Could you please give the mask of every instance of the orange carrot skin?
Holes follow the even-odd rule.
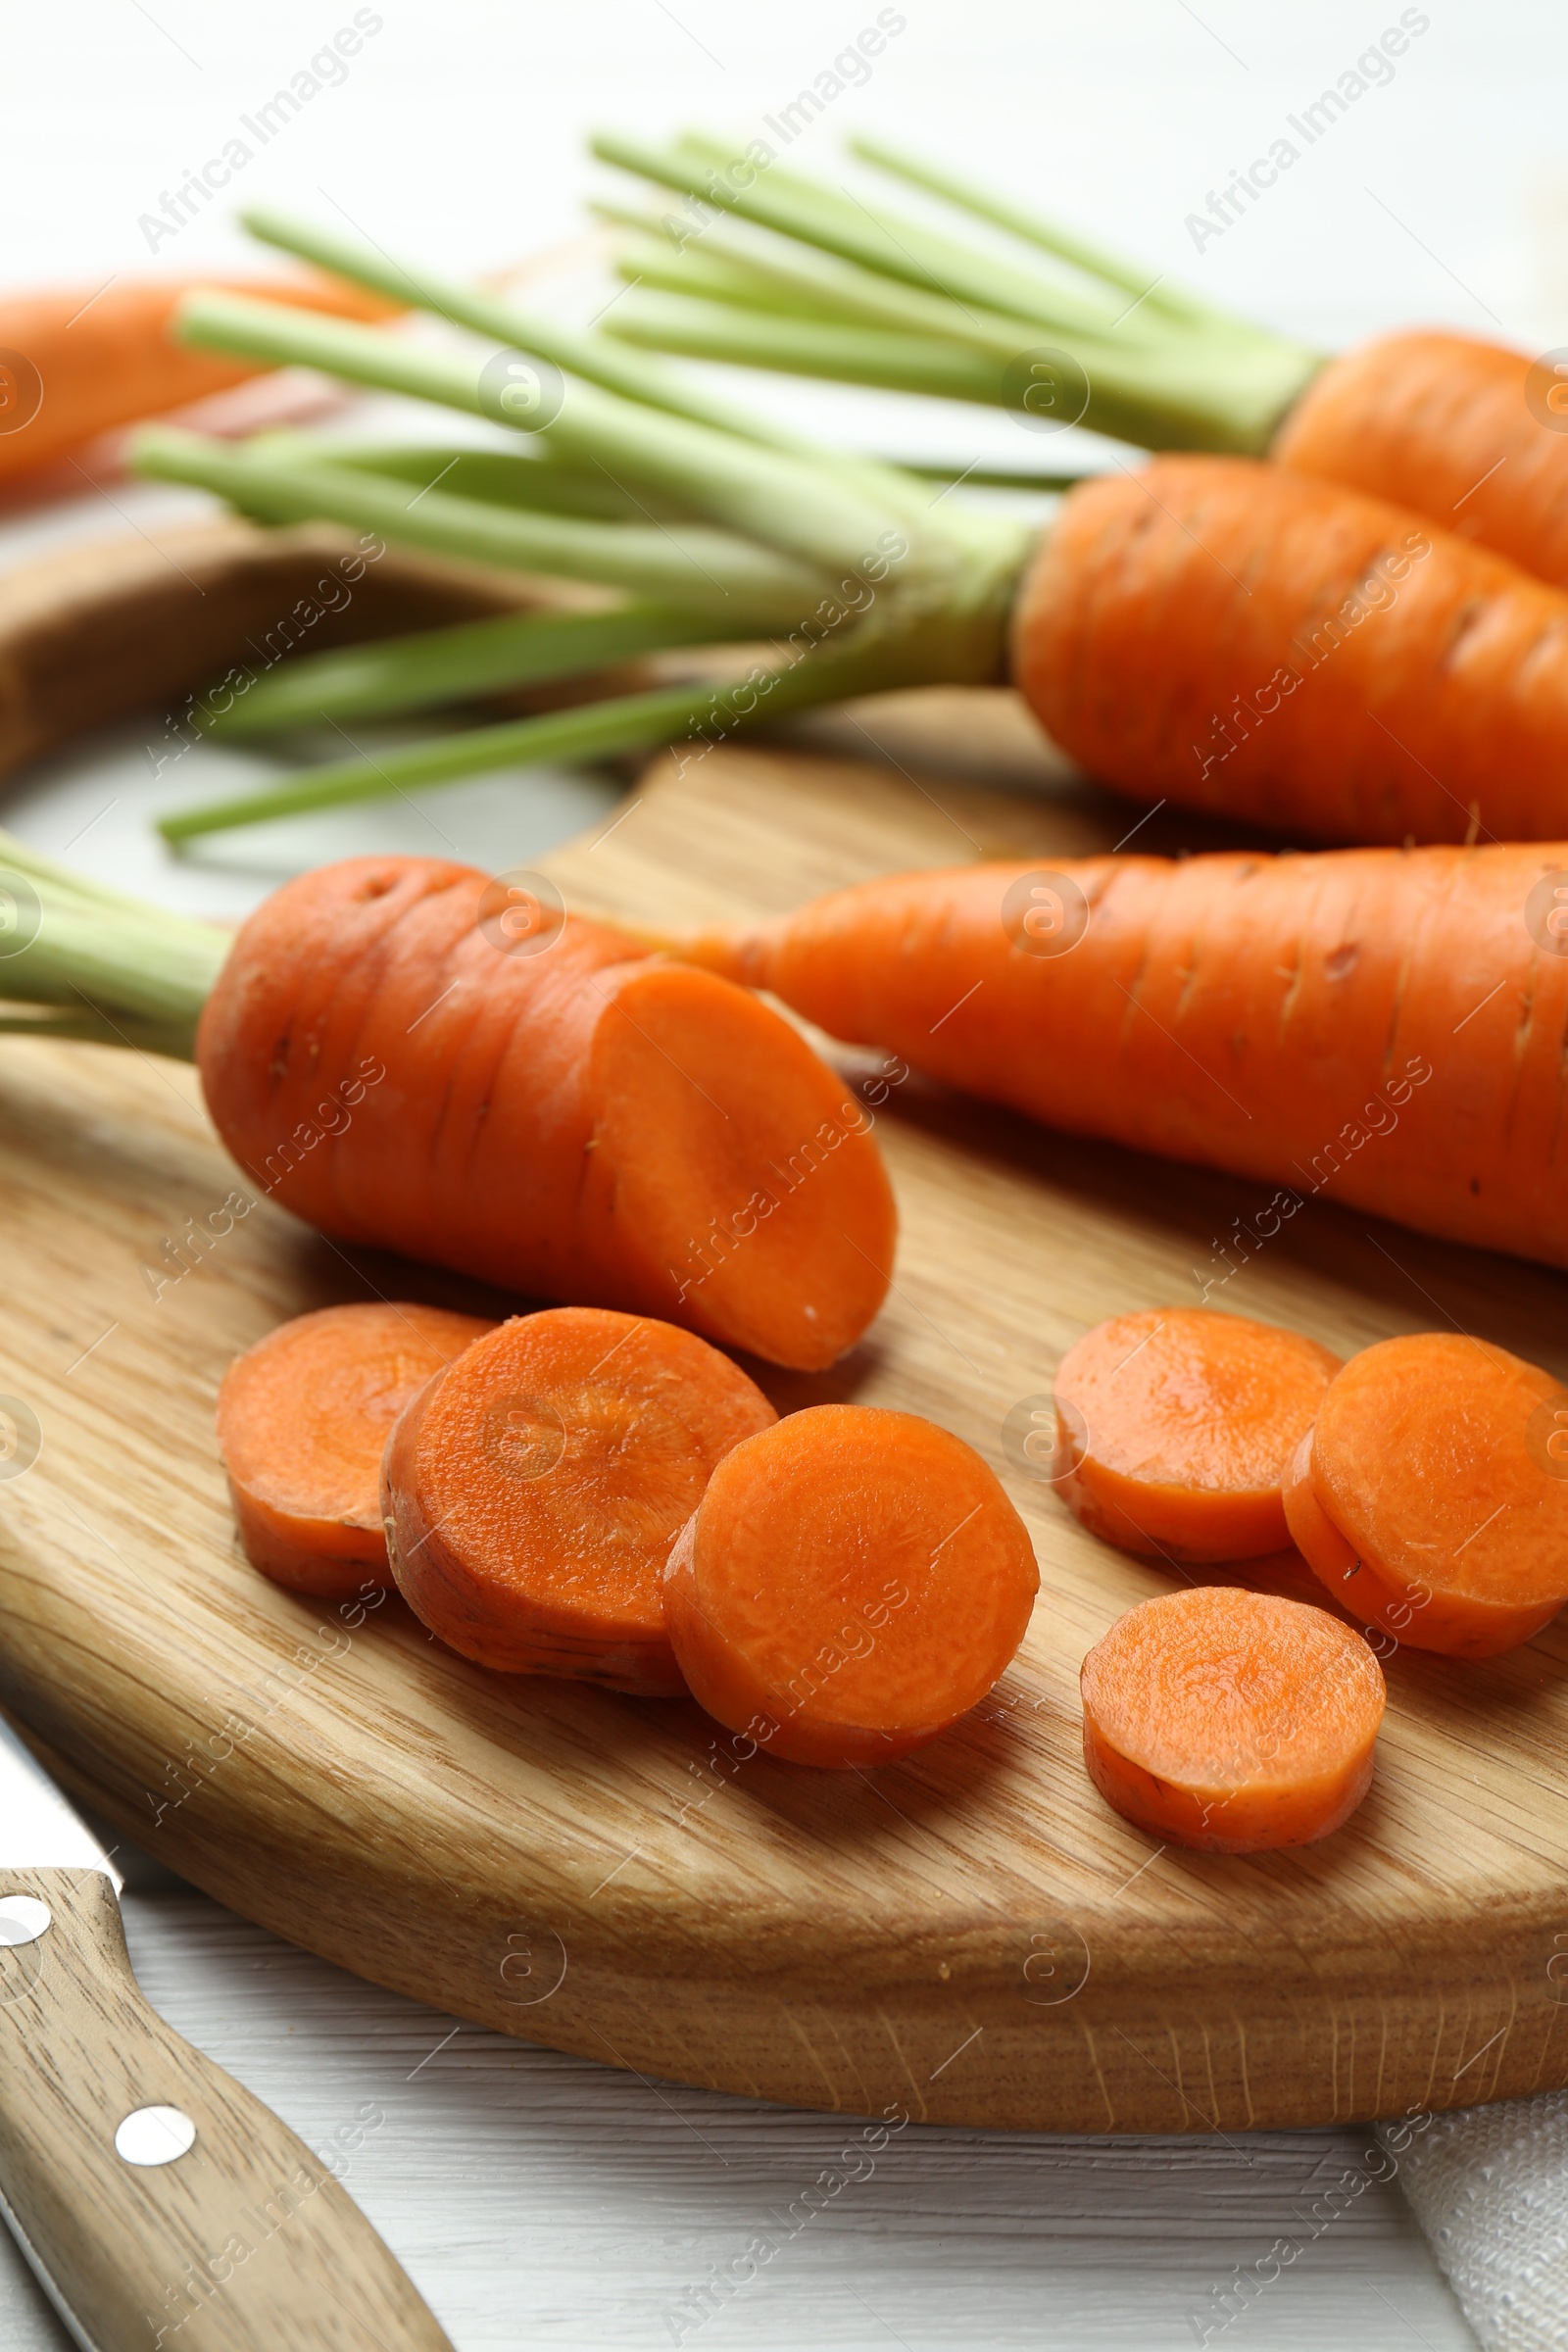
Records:
[[[329,1599],[393,1586],[379,1500],[379,1465],[386,1435],[406,1403],[432,1374],[491,1327],[482,1319],[409,1301],[318,1309],[282,1325],[234,1361],[220,1386],[217,1414],[218,1437],[243,1548],[253,1567],[286,1589]],[[288,1418],[287,1442],[273,1448],[261,1416],[282,1412]]]
[[[1383,1673],[1366,1642],[1323,1609],[1231,1588],[1194,1588],[1158,1596],[1126,1613],[1085,1657],[1082,1674],[1085,1767],[1109,1805],[1150,1835],[1201,1851],[1245,1853],[1316,1841],[1340,1828],[1368,1793],[1385,1699]]]
[[[1063,1357],[1055,1379],[1058,1459],[1072,1465],[1055,1483],[1057,1492],[1084,1525],[1101,1540],[1140,1554],[1196,1563],[1253,1558],[1287,1548],[1290,1542],[1279,1482],[1282,1467],[1341,1360],[1304,1336],[1202,1307],[1165,1307],[1115,1317],[1088,1332]]]
[[[1158,458],[1137,476],[1115,471],[1072,492],[1044,540],[1021,588],[1013,617],[1013,678],[1048,730],[1090,773],[1135,794],[1276,829],[1294,841],[1384,843],[1560,838],[1568,834],[1568,597],[1496,556],[1388,503],[1281,467],[1232,458]]]
[[[1133,857],[1061,861],[1054,883],[1023,866],[983,865],[891,877],[818,900],[764,927],[692,942],[686,952],[781,999],[834,1036],[898,1052],[916,1068],[1055,1126],[1259,1179],[1255,1231],[1265,1243],[1312,1197],[1354,1205],[1444,1238],[1568,1266],[1568,1189],[1561,1177],[1568,1099],[1558,1042],[1568,1024],[1568,957],[1544,952],[1525,922],[1533,889],[1568,864],[1568,846],[1342,852],[1281,858],[1229,854],[1173,861]],[[1086,908],[1088,925],[1066,954],[1035,954],[1009,907],[1039,889]]]
[[[1532,1415],[1567,1399],[1549,1375],[1501,1349],[1455,1334],[1424,1334],[1381,1343],[1351,1360],[1327,1391],[1317,1421],[1297,1449],[1286,1488],[1286,1515],[1298,1547],[1342,1607],[1406,1645],[1471,1659],[1497,1655],[1531,1639],[1557,1615],[1568,1595],[1568,1488],[1529,1441]]]
[[[1412,332],[1378,338],[1332,361],[1313,380],[1277,432],[1270,455],[1295,471],[1333,481],[1426,514],[1444,528],[1489,548],[1554,586],[1568,589],[1568,434],[1546,425],[1538,409],[1552,385],[1544,381],[1531,403],[1533,363],[1523,354],[1492,343],[1441,332]]]
[[[0,299],[0,349],[22,356],[41,380],[41,402],[27,422],[0,437],[0,482],[46,465],[111,428],[188,405],[263,371],[255,364],[196,351],[169,340],[169,324],[182,298],[192,289],[221,289],[372,322],[398,315],[396,306],[334,279],[304,277],[286,282],[191,278],[119,282],[97,293],[89,286]]]
[[[824,1367],[858,1339],[880,1305],[892,1264],[896,1213],[868,1118],[786,1021],[708,973],[656,959],[623,935],[572,916],[540,954],[510,954],[487,913],[487,877],[443,859],[361,858],[322,868],[283,886],[244,925],[200,1020],[196,1054],[210,1109],[228,1149],[261,1188],[327,1233],[443,1263],[523,1292],[648,1312],[800,1368]]]

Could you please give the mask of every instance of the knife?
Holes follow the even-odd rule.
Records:
[[[118,1899],[122,1882],[95,1837],[11,1729],[0,1719],[0,2212],[77,2346],[95,2352],[453,2352],[444,2333],[379,2236],[322,2163],[255,2096],[175,2034],[147,2003],[129,1967]]]

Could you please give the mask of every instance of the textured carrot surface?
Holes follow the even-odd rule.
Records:
[[[1072,492],[1043,541],[1014,608],[1012,669],[1016,683],[1054,738],[1093,774],[1136,794],[1273,828],[1295,841],[1384,843],[1559,838],[1568,833],[1568,596],[1499,557],[1393,505],[1283,467],[1240,459],[1167,457],[1134,474],[1117,470]]]
[[[1568,1076],[1560,1042],[1568,1026],[1568,844],[1298,855],[1065,859],[1055,871],[998,863],[887,877],[817,900],[773,922],[690,943],[685,953],[783,1000],[837,1038],[896,1051],[914,1066],[1054,1125],[1262,1179],[1249,1232],[1266,1242],[1313,1197],[1372,1210],[1429,1233],[1568,1266]]]
[[[96,294],[91,286],[0,297],[0,347],[8,354],[7,372],[16,376],[11,354],[24,362],[24,371],[6,390],[6,406],[31,414],[0,436],[0,482],[48,464],[113,427],[191,404],[262,371],[253,364],[198,351],[169,340],[169,324],[182,298],[195,287],[214,288],[213,277],[112,282]],[[396,315],[395,306],[338,280],[302,278],[285,282],[233,281],[228,290],[372,322]]]
[[[1405,1644],[1460,1656],[1485,1657],[1514,1647],[1548,1624],[1568,1596],[1568,1395],[1549,1374],[1487,1343],[1454,1334],[1424,1334],[1388,1340],[1351,1358],[1330,1385],[1286,1485],[1286,1515],[1297,1544],[1340,1605]]]
[[[567,1307],[514,1319],[496,1329],[422,1392],[396,1425],[384,1458],[383,1501],[397,1585],[422,1622],[462,1654],[501,1671],[567,1676],[645,1695],[674,1694],[684,1688],[664,1629],[660,1580],[671,1545],[726,1452],[775,1420],[774,1407],[731,1361],[696,1336],[665,1323],[599,1309]]]
[[[1058,1422],[1057,1459],[1067,1466],[1056,1489],[1090,1532],[1126,1549],[1193,1562],[1240,1559],[1285,1548],[1289,1542],[1280,1485],[1293,1451],[1311,1423],[1340,1359],[1303,1335],[1205,1308],[1166,1307],[1115,1316],[1087,1333],[1063,1357],[1054,1384]]]
[[[1415,331],[1377,338],[1333,361],[1316,375],[1275,437],[1270,453],[1278,463],[1421,512],[1443,526],[1496,551],[1553,585],[1568,587],[1568,411],[1564,379],[1519,351],[1448,333]]]
[[[736,1448],[719,1467],[670,1557],[663,1590],[669,1637],[693,1693],[715,1719],[784,1760],[825,1767],[873,1766],[933,1739],[982,1698],[1011,1659],[1027,1627],[1039,1582],[1033,1549],[1023,1524],[987,1464],[956,1436],[913,1415],[852,1405],[822,1405],[795,1413]]]
[[[277,890],[243,926],[202,1014],[196,1050],[208,1103],[226,1146],[263,1190],[332,1236],[395,1249],[530,1294],[657,1314],[792,1367],[822,1368],[857,1341],[880,1305],[892,1266],[896,1224],[892,1196],[865,1111],[786,1020],[746,993],[692,966],[658,960],[626,936],[576,917],[538,925],[539,951],[518,953],[505,892],[475,869],[436,859],[371,857],[318,868]]]
[[[1376,1657],[1362,1637],[1323,1609],[1229,1586],[1172,1592],[1143,1603],[1120,1618],[1085,1658],[1081,1674],[1085,1756],[1091,1779],[1115,1811],[1158,1838],[1212,1851],[1240,1853],[1311,1842],[1340,1827],[1366,1795],[1385,1700],[1385,1683]]]
[[[375,1302],[323,1308],[285,1323],[233,1361],[221,1383],[217,1409],[218,1436],[244,1548],[253,1565],[281,1585],[322,1596],[337,1597],[392,1583],[379,1501],[379,1466],[389,1431],[404,1407],[427,1381],[492,1326],[485,1320],[411,1302]]]

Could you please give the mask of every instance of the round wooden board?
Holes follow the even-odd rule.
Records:
[[[866,1342],[827,1377],[757,1373],[781,1408],[844,1396],[930,1413],[975,1445],[1005,1478],[1036,1539],[1043,1588],[1029,1639],[989,1702],[927,1751],[876,1773],[819,1774],[735,1753],[696,1708],[485,1673],[441,1649],[394,1598],[371,1611],[306,1604],[265,1584],[238,1555],[212,1432],[213,1398],[228,1358],[290,1313],[375,1294],[486,1305],[473,1286],[330,1245],[266,1203],[224,1212],[237,1179],[206,1123],[192,1071],[125,1053],[0,1041],[0,1388],[37,1416],[42,1449],[25,1474],[0,1481],[0,1695],[74,1788],[132,1837],[239,1912],[365,1976],[489,2026],[653,2075],[822,2108],[978,2125],[1139,2132],[1304,2125],[1511,2095],[1568,2082],[1557,1971],[1568,1969],[1564,1633],[1482,1666],[1397,1653],[1374,1791],[1350,1826],[1320,1847],[1241,1860],[1158,1848],[1105,1809],[1079,1756],[1078,1661],[1114,1616],[1167,1579],[1097,1544],[1005,1457],[1002,1425],[1016,1402],[1048,1393],[1060,1351],[1106,1313],[1196,1297],[1232,1219],[1257,1209],[1254,1188],[1046,1134],[905,1079],[876,1112],[905,1222],[896,1292]],[[893,866],[1107,847],[1129,819],[1087,790],[1022,798],[956,780],[763,747],[662,763],[612,833],[550,861],[571,905],[660,927],[733,917]],[[1343,1352],[1398,1330],[1459,1324],[1567,1372],[1562,1277],[1438,1246],[1313,1203],[1209,1299],[1299,1327]],[[979,696],[965,708],[976,750],[1010,758],[1007,711]],[[1242,1579],[1321,1601],[1299,1562],[1282,1558]],[[915,759],[921,709],[907,706],[900,760]]]

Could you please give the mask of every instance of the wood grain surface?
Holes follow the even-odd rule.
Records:
[[[1261,1206],[1250,1187],[1036,1130],[858,1059],[903,1208],[895,1292],[865,1343],[825,1377],[756,1372],[781,1408],[841,1396],[930,1413],[977,1446],[1007,1482],[1035,1537],[1043,1590],[1025,1647],[989,1701],[929,1750],[873,1774],[819,1774],[731,1752],[696,1708],[488,1674],[441,1650],[400,1605],[314,1607],[264,1584],[238,1555],[212,1437],[213,1396],[231,1353],[302,1308],[379,1294],[485,1306],[475,1287],[326,1243],[260,1200],[243,1211],[188,1069],[93,1049],[6,1040],[0,1051],[0,1386],[37,1419],[37,1460],[0,1485],[0,1695],[78,1792],[187,1877],[251,1918],[367,1977],[501,2031],[661,2077],[865,2116],[1096,2132],[1239,2130],[1465,2104],[1568,2082],[1553,1956],[1568,1949],[1564,1634],[1480,1666],[1398,1652],[1373,1793],[1349,1827],[1320,1847],[1245,1859],[1161,1850],[1105,1809],[1082,1771],[1077,1666],[1112,1617],[1167,1579],[1093,1541],[1006,1452],[1003,1427],[1086,1327],[1113,1311],[1196,1298],[1233,1218]],[[895,765],[763,747],[662,762],[612,829],[548,860],[570,905],[661,929],[769,909],[891,866],[1110,847],[1140,813],[1082,788],[1021,794],[956,780],[951,697],[942,772],[923,772],[907,708]],[[1298,1326],[1344,1353],[1393,1332],[1458,1324],[1565,1372],[1563,1277],[1457,1250],[1310,1203],[1209,1301]],[[1015,757],[1006,708],[979,696],[966,705],[977,764]],[[1287,1557],[1241,1579],[1321,1600],[1300,1563]],[[1156,815],[1137,846],[1170,846]]]
[[[448,2340],[380,2238],[327,2167],[262,2101],[181,2038],[151,2008],[131,1973],[116,1895],[106,1875],[94,1870],[5,1872],[5,1892],[42,1899],[52,1919],[35,1942],[0,1951],[0,2129],[6,2144],[6,2201],[13,2229],[88,2341],[106,2352],[174,2337],[193,2322],[195,2338],[214,2352],[452,2352]],[[123,2120],[144,2107],[175,2108],[195,2127],[192,2144],[169,2162],[124,2162],[115,2142]]]

